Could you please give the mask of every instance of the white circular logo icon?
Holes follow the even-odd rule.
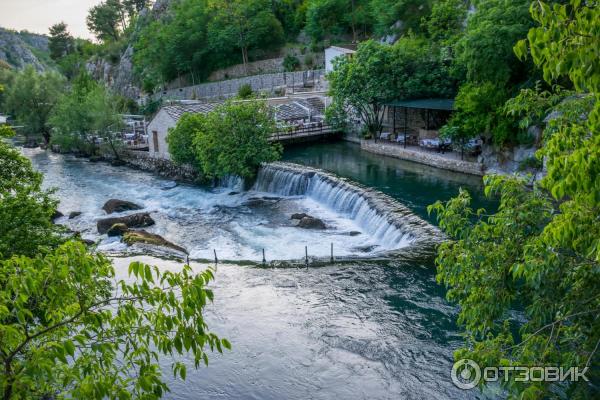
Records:
[[[462,359],[454,363],[451,373],[451,378],[454,385],[461,389],[467,390],[472,389],[477,386],[477,385],[481,379],[481,370],[479,366],[475,361],[468,359]]]

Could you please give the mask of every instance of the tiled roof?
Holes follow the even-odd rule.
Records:
[[[284,121],[291,120],[303,119],[323,114],[324,110],[324,105],[321,99],[317,97],[313,97],[305,99],[301,99],[285,104],[281,105],[276,108],[276,119]]]
[[[210,103],[180,103],[182,104],[177,104],[166,106],[162,109],[177,122],[185,113],[199,114],[197,113],[207,113],[213,110],[218,104]]]

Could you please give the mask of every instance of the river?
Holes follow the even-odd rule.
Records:
[[[166,374],[171,390],[166,398],[186,400],[199,399],[470,399],[483,397],[478,391],[462,391],[451,383],[452,351],[463,343],[454,321],[458,310],[444,299],[445,290],[436,284],[432,256],[385,256],[389,250],[409,249],[414,242],[410,235],[400,235],[391,227],[381,236],[349,211],[357,202],[352,200],[350,209],[338,209],[317,195],[269,195],[259,191],[243,192],[237,187],[204,188],[182,185],[164,191],[165,181],[146,173],[37,150],[23,150],[37,168],[45,174],[45,187],[56,187],[61,212],[81,211],[83,215],[70,221],[66,216],[60,222],[81,231],[84,237],[100,241],[100,249],[109,253],[125,253],[125,257],[113,258],[118,276],[125,277],[128,263],[135,259],[176,270],[180,263],[146,255],[133,255],[117,240],[95,234],[95,221],[105,214],[100,209],[104,201],[114,197],[141,203],[157,222],[150,230],[190,249],[192,257],[211,259],[213,249],[217,249],[221,258],[234,261],[219,265],[214,284],[215,303],[207,309],[207,321],[212,331],[232,341],[233,351],[212,355],[209,367],[194,371],[189,361],[187,382],[175,381],[167,370]],[[284,155],[284,160],[323,169],[385,193],[402,203],[423,219],[433,222],[425,207],[437,199],[446,200],[465,187],[473,193],[475,206],[492,206],[482,196],[480,179],[364,153],[348,142],[289,148]],[[240,260],[260,261],[262,248],[266,249],[268,259],[300,259],[308,247],[311,256],[326,257],[332,242],[337,257],[347,256],[345,261],[317,267],[301,268],[294,267],[264,268],[248,265]],[[301,230],[289,224],[289,213],[306,212],[323,219],[329,227],[326,231]],[[193,268],[204,268],[207,263],[197,262]],[[389,237],[395,238],[396,244],[390,249]]]

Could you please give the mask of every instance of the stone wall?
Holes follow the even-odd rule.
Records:
[[[256,75],[270,73],[284,72],[283,61],[283,57],[250,62],[245,66],[241,64],[234,65],[230,67],[217,70],[211,73],[207,80],[213,82],[242,77],[249,75]]]
[[[141,170],[153,173],[166,178],[178,181],[193,183],[198,183],[203,182],[204,178],[199,172],[190,166],[185,165],[181,166],[176,164],[169,160],[150,157],[149,152],[139,151],[133,151],[126,151],[121,154],[122,160],[129,166]]]
[[[483,176],[485,171],[483,165],[479,163],[472,162],[447,158],[442,157],[435,153],[406,149],[398,145],[378,142],[377,143],[371,140],[361,140],[361,149],[370,152],[415,162],[443,169],[474,175]]]
[[[281,91],[287,88],[301,88],[307,85],[312,85],[314,90],[318,90],[322,89],[325,74],[324,70],[285,72],[251,76],[218,82],[207,83],[162,91],[141,99],[140,102],[144,104],[150,101],[163,100],[214,99],[223,99],[235,96],[241,86],[248,84],[252,87],[253,91],[266,93],[272,96],[282,95]]]

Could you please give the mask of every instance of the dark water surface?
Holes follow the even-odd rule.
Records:
[[[171,391],[166,398],[183,400],[202,399],[472,399],[483,398],[478,391],[462,391],[451,383],[452,352],[462,343],[455,321],[457,309],[444,299],[445,290],[436,284],[432,256],[409,259],[366,260],[308,268],[260,268],[227,264],[219,265],[214,284],[215,302],[207,311],[207,321],[212,331],[232,342],[233,350],[222,355],[212,354],[209,367],[194,371],[190,360],[186,383],[173,379],[169,369],[165,369]],[[218,245],[220,241],[243,243],[231,251],[253,251],[257,238],[277,244],[283,252],[297,233],[284,226],[274,225],[267,220],[277,217],[279,210],[269,209],[256,217],[253,209],[247,210],[226,193],[211,193],[203,189],[183,186],[174,191],[156,190],[163,181],[145,173],[36,152],[25,152],[43,173],[49,186],[60,186],[56,194],[61,200],[61,209],[67,212],[77,209],[84,211],[81,229],[93,229],[93,221],[100,216],[98,209],[107,198],[125,195],[148,206],[157,217],[156,232],[175,242],[202,243],[204,234]],[[341,142],[286,150],[285,160],[322,168],[380,190],[398,199],[424,218],[428,218],[425,207],[438,199],[445,200],[457,194],[460,186],[474,192],[476,206],[492,205],[482,197],[480,179],[361,152],[357,146]],[[114,258],[118,276],[125,277],[128,263],[135,258],[168,269],[179,269],[180,263],[145,256]],[[286,213],[298,207],[310,207],[316,213],[320,207],[295,200],[286,205]],[[254,217],[265,221],[257,231],[252,225]],[[223,234],[218,224],[229,224]],[[319,241],[319,237],[307,236],[306,240]],[[243,219],[239,219],[238,212],[245,212]],[[219,205],[229,202],[224,211]],[[219,233],[205,233],[213,229]]]

